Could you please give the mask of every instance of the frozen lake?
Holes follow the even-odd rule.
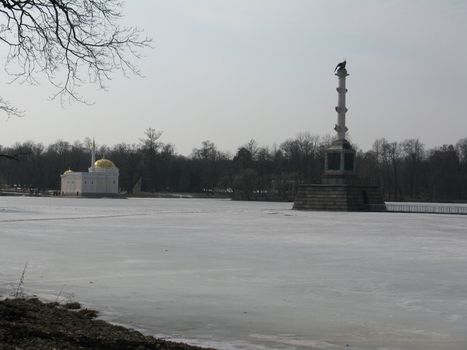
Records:
[[[407,349],[467,349],[467,216],[419,214],[298,212],[290,210],[292,203],[265,203],[186,199],[131,199],[127,200],[0,197],[0,295],[13,291],[25,263],[29,262],[25,279],[25,291],[54,299],[60,294],[66,298],[73,298],[101,311],[105,319],[142,330],[147,334],[226,349],[376,349],[384,350]]]

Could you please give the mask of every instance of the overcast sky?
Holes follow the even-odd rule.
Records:
[[[109,91],[99,91],[94,87],[86,87],[80,92],[95,103],[91,106],[76,103],[62,106],[59,101],[49,101],[53,89],[43,81],[40,86],[8,85],[6,75],[1,73],[0,95],[27,112],[23,118],[0,116],[0,144],[4,145],[31,140],[47,144],[60,139],[71,141],[93,136],[98,144],[137,143],[148,126],[163,131],[162,141],[175,143],[177,153],[188,154],[204,140],[211,140],[222,150],[233,152],[254,137],[260,145],[278,144],[300,132],[322,135],[331,134],[336,121],[337,79],[332,73],[336,64],[346,57],[350,75],[347,81],[348,124],[352,141],[364,149],[369,149],[376,138],[384,137],[391,141],[418,138],[429,147],[455,142],[467,136],[467,1],[432,0],[354,0],[350,1],[308,0],[130,0],[125,5],[125,22],[139,26],[154,39],[154,49],[144,51],[145,57],[138,63],[146,77],[127,79],[118,74],[107,85]]]

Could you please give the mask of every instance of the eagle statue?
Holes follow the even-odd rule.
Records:
[[[339,71],[343,69],[345,69],[346,65],[346,60],[343,60],[345,61],[339,63],[336,67],[334,71],[334,72]]]

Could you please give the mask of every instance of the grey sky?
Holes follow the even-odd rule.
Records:
[[[25,118],[0,119],[0,144],[8,145],[18,141],[32,140],[47,143],[60,139],[71,141],[93,136],[99,144],[136,143],[148,126],[164,132],[162,141],[175,143],[178,153],[188,154],[204,140],[208,139],[216,143],[220,149],[234,152],[236,148],[254,138],[262,145],[273,145],[304,131],[321,135],[330,134],[336,119],[336,78],[333,74],[334,66],[345,57],[348,62],[348,123],[352,140],[363,149],[368,149],[376,138],[384,137],[399,141],[416,136],[429,147],[454,142],[467,135],[467,1],[400,0],[396,1],[358,0],[347,1],[313,0],[128,0],[126,6],[126,22],[137,25],[155,40],[155,49],[144,51],[145,57],[139,64],[145,75],[145,79],[116,76],[108,84],[109,91],[100,91],[88,86],[81,91],[84,96],[96,103],[91,106],[76,104],[61,106],[59,101],[47,101],[53,90],[43,81],[39,87],[1,84],[0,94],[27,112]],[[9,79],[2,73],[0,77],[5,83]]]

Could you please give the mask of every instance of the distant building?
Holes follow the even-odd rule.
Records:
[[[75,172],[71,170],[67,170],[61,176],[61,194],[64,196],[94,196],[117,195],[119,187],[118,186],[119,170],[112,161],[103,158],[99,160],[95,161],[95,142],[93,141],[91,157],[91,166],[88,170],[88,172]]]

